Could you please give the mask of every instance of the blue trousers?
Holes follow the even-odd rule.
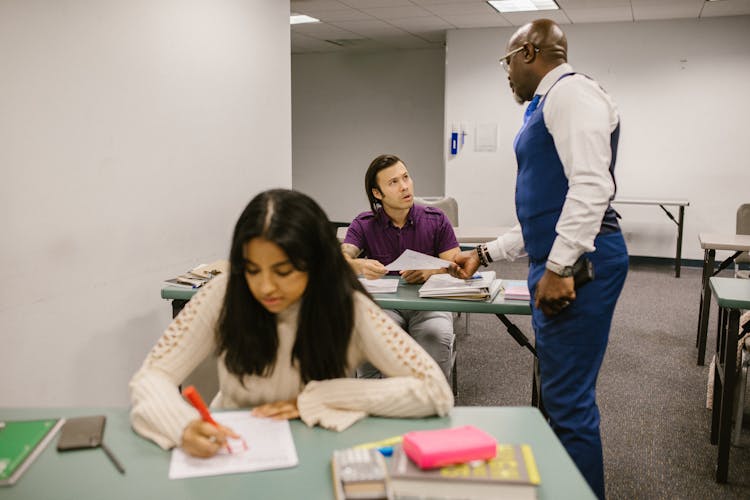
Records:
[[[550,425],[596,495],[603,500],[605,496],[602,447],[599,426],[600,417],[595,394],[597,377],[606,350],[613,313],[627,274],[628,256],[624,240],[620,231],[597,237],[595,241],[596,251],[586,256],[593,262],[595,279],[576,291],[576,299],[558,315],[548,317],[534,306],[535,289],[545,270],[544,262],[531,263],[528,280],[531,293],[532,317],[539,363],[542,401],[550,419]]]

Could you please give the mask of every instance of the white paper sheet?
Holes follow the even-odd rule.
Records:
[[[451,262],[446,260],[441,259],[422,253],[407,249],[394,261],[384,267],[389,271],[414,270],[428,270],[446,268],[450,266]]]
[[[370,293],[396,293],[399,281],[397,278],[387,278],[371,280],[364,278],[358,278],[366,290]]]
[[[243,437],[248,447],[245,451],[241,440],[230,440],[233,454],[222,448],[217,455],[206,459],[189,456],[180,448],[175,448],[172,453],[169,474],[169,479],[189,478],[293,467],[299,463],[288,420],[275,420],[250,416],[250,410],[222,412],[213,413],[214,420],[230,428]]]

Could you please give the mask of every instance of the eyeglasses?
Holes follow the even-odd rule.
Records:
[[[533,48],[535,53],[538,53],[541,49],[528,42],[526,42],[514,50],[509,52],[499,60],[502,67],[507,74],[509,71],[509,67],[512,57],[523,50],[527,49],[527,45],[529,45]]]

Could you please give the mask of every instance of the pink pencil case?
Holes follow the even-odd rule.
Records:
[[[404,434],[402,446],[405,453],[416,465],[422,469],[436,468],[448,465],[478,460],[488,460],[495,457],[497,449],[497,443],[494,437],[471,425],[459,427],[433,430],[414,431]]]

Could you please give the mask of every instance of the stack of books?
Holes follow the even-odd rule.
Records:
[[[501,288],[501,280],[496,279],[495,271],[484,271],[476,274],[473,278],[465,280],[455,278],[447,274],[437,274],[430,276],[419,290],[419,298],[434,298],[481,301],[492,301]]]
[[[503,297],[507,300],[517,300],[530,301],[530,294],[527,283],[526,281],[522,281],[502,280]]]
[[[490,436],[471,425],[457,428],[406,433],[403,446],[395,448],[389,466],[389,485],[394,498],[428,498],[436,500],[477,500],[506,498],[513,499],[537,499],[540,478],[531,447],[526,444],[499,444]],[[409,434],[415,434],[420,443],[416,451]],[[443,460],[448,460],[449,465],[437,465]]]
[[[202,264],[191,269],[185,273],[173,278],[165,280],[165,284],[184,288],[195,289],[199,288],[209,281],[215,276],[227,271],[229,263],[225,260],[220,260],[209,264]]]

